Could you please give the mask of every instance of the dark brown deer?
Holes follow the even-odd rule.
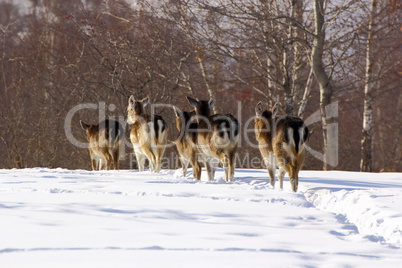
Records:
[[[148,97],[141,100],[135,100],[134,96],[130,96],[127,111],[128,114],[127,119],[127,123],[132,124],[130,135],[130,139],[133,145],[138,165],[139,171],[144,171],[145,159],[148,159],[150,170],[153,172],[159,173],[161,169],[161,162],[167,143],[167,128],[164,119],[159,115],[154,114],[152,115],[145,113],[144,109],[149,103],[149,99]]]
[[[122,125],[118,122],[113,120],[106,120],[96,125],[91,125],[84,122],[80,121],[81,126],[85,131],[87,139],[89,143],[89,149],[91,161],[92,170],[101,170],[103,169],[108,170],[112,163],[115,170],[119,169],[120,148],[121,144],[121,140],[123,136],[124,132]]]
[[[237,119],[230,114],[217,114],[211,115],[211,110],[214,100],[197,100],[190,97],[187,97],[188,102],[195,108],[196,115],[196,119],[198,123],[197,132],[197,147],[198,153],[206,168],[208,177],[209,180],[213,180],[216,168],[221,161],[225,174],[225,181],[233,181],[235,164],[235,157],[237,152],[239,135],[239,123]]]
[[[276,117],[278,106],[277,102],[273,107],[272,111],[264,110],[261,101],[256,105],[255,128],[255,132],[261,154],[267,167],[270,179],[270,184],[275,187],[275,177],[276,163],[279,163],[279,173],[278,177],[281,190],[283,187],[283,179],[286,172],[289,174],[291,188],[295,193],[298,188],[298,174],[304,162],[305,148],[305,143],[308,137],[308,128],[300,118],[288,116]]]
[[[197,138],[197,133],[198,124],[195,118],[196,115],[195,111],[182,111],[174,106],[174,110],[176,115],[176,126],[179,132],[179,136],[176,142],[176,146],[179,154],[182,166],[183,175],[185,178],[187,171],[189,163],[192,167],[193,177],[200,181],[201,175],[201,167],[199,162],[197,158],[198,152],[196,144]]]

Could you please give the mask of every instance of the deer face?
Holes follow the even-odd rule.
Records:
[[[135,100],[134,96],[132,94],[129,99],[127,110],[127,123],[132,124],[134,124],[138,119],[140,117],[144,114],[144,108],[148,105],[149,101],[149,97],[147,97],[141,100]]]

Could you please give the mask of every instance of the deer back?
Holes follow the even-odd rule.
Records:
[[[166,124],[165,120],[159,115],[153,115],[151,116],[147,114],[144,114],[136,120],[132,126],[130,134],[130,138],[133,143],[138,143],[142,144],[146,143],[159,144],[163,144],[166,140],[167,137]]]
[[[200,119],[198,130],[198,144],[209,144],[214,147],[219,148],[230,146],[237,142],[238,137],[239,133],[239,123],[237,119],[233,115],[229,114],[216,114],[206,118]]]
[[[276,122],[276,134],[273,141],[275,147],[275,151],[278,158],[284,158],[292,160],[292,162],[297,161],[302,161],[303,156],[305,147],[305,143],[308,137],[308,129],[303,120],[297,117],[284,116],[279,118]]]
[[[96,125],[91,125],[87,124],[82,121],[80,122],[83,129],[85,130],[87,139],[92,150],[111,149],[117,146],[121,139],[124,133],[123,127],[119,122],[112,120],[105,120]]]
[[[273,152],[272,141],[274,132],[275,124],[275,118],[272,118],[272,112],[268,111],[264,111],[261,115],[260,117],[255,117],[255,127],[254,127],[256,138],[259,144],[260,149],[264,149],[270,152]]]
[[[278,105],[276,102],[271,111],[269,110],[263,110],[263,106],[261,100],[256,106],[255,110],[256,114],[254,120],[255,125],[254,129],[257,141],[258,141],[260,151],[265,157],[269,152],[273,152],[273,137],[276,131],[276,122],[275,124],[276,119],[275,117],[277,113],[278,109]]]
[[[197,151],[197,147],[196,143],[197,139],[197,132],[198,124],[196,120],[196,115],[195,111],[182,111],[174,107],[175,112],[176,116],[176,125],[178,132],[179,130],[179,135],[175,143],[178,151],[181,157],[187,159],[192,158]]]
[[[197,143],[201,150],[208,154],[218,155],[222,151],[231,151],[236,150],[238,141],[239,129],[239,122],[232,114],[216,114],[212,115],[212,106],[215,100],[197,100],[187,97],[188,101],[194,108],[196,113],[198,125],[197,132]]]
[[[137,100],[132,96],[130,96],[128,105],[127,110],[127,122],[133,125],[131,129],[130,136],[132,143],[136,144],[140,143],[140,145],[159,144],[165,144],[167,139],[166,123],[163,118],[159,115],[150,115],[145,112],[145,108],[149,103],[149,99],[148,97],[141,100]]]
[[[195,111],[182,111],[178,110],[175,106],[176,120],[176,127],[179,132],[179,139],[181,140],[186,138],[186,134],[187,134],[194,132],[192,131],[197,129],[198,125],[198,124],[195,117],[196,115]]]

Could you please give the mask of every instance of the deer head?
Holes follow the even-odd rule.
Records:
[[[144,113],[144,109],[149,103],[149,97],[147,97],[141,100],[135,100],[134,96],[132,95],[131,95],[128,102],[127,115],[127,123],[132,124],[134,124]]]
[[[187,96],[187,99],[190,105],[195,108],[196,115],[199,116],[208,117],[211,115],[212,107],[214,104],[214,100],[213,98],[209,100],[197,100]]]

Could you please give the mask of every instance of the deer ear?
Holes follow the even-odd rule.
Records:
[[[146,107],[149,103],[149,97],[147,97],[142,100],[143,107]]]
[[[186,97],[189,103],[189,104],[195,108],[198,106],[199,102],[195,99],[192,98],[188,96]]]
[[[272,110],[272,116],[275,117],[278,111],[279,106],[278,102],[276,102],[273,107]]]
[[[304,126],[303,141],[306,142],[309,136],[309,131],[307,126]]]
[[[89,128],[91,127],[89,126],[91,125],[87,124],[81,120],[80,119],[80,124],[83,129],[86,130]]]
[[[211,98],[208,103],[210,108],[211,107],[213,106],[215,101],[214,98]]]
[[[262,117],[263,110],[263,106],[261,101],[259,102],[258,103],[255,108],[256,116],[260,118],[261,117]]]
[[[179,110],[181,109],[176,108],[178,107],[173,106],[174,111],[176,115],[176,117],[180,117],[178,118],[182,117],[183,113]]]
[[[133,95],[132,94],[129,98],[129,105],[134,105],[135,101],[135,99]]]

